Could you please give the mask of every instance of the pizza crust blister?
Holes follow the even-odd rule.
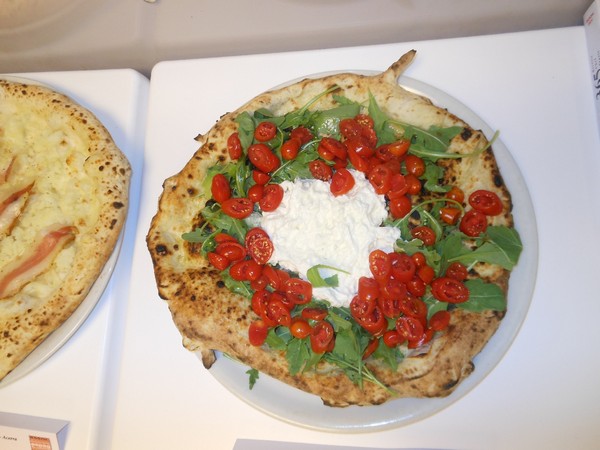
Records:
[[[127,159],[114,142],[109,132],[93,114],[68,97],[43,86],[0,79],[0,200],[5,206],[0,212],[0,283],[5,285],[0,296],[0,322],[2,326],[0,337],[0,380],[9,373],[51,333],[67,320],[85,298],[114,249],[127,215],[131,168]],[[41,247],[53,245],[52,232],[64,233],[46,258]],[[40,260],[24,273],[16,276],[37,254]]]
[[[364,104],[368,102],[369,91],[375,97],[380,108],[393,118],[427,129],[433,125],[441,127],[460,126],[464,131],[453,139],[448,152],[468,154],[486,146],[488,141],[481,131],[475,130],[453,114],[432,104],[430,100],[399,87],[397,80],[415,56],[413,51],[406,54],[383,73],[373,76],[344,73],[316,79],[306,79],[289,86],[261,94],[237,110],[223,116],[207,134],[198,138],[200,147],[181,172],[167,179],[147,237],[147,244],[152,257],[159,294],[168,304],[174,323],[182,334],[184,347],[202,354],[204,365],[208,368],[215,362],[214,350],[221,351],[258,370],[297,388],[319,396],[326,405],[337,406],[381,404],[393,398],[410,397],[443,397],[451,394],[458,384],[474,370],[473,360],[494,333],[502,320],[504,313],[491,311],[474,313],[462,310],[453,312],[450,326],[440,337],[433,340],[428,352],[404,359],[396,372],[377,362],[368,362],[369,367],[382,383],[394,390],[394,394],[376,384],[366,383],[359,387],[337,368],[321,363],[318,370],[290,376],[284,353],[250,345],[248,341],[248,325],[256,317],[249,307],[247,300],[230,292],[224,287],[219,274],[201,254],[198,247],[181,239],[181,235],[202,224],[200,212],[208,199],[201,197],[203,179],[211,166],[229,160],[226,142],[228,136],[238,128],[235,119],[240,113],[265,108],[277,116],[296,110],[332,86],[337,85],[346,98]],[[484,188],[499,194],[505,207],[503,214],[492,219],[494,225],[512,226],[510,194],[503,183],[490,146],[477,157],[446,161],[446,182],[462,187],[465,192]],[[479,263],[476,269],[484,278],[497,284],[506,292],[509,272],[496,266]],[[335,106],[331,95],[320,98],[311,108],[326,109]]]

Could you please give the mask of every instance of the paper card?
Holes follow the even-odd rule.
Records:
[[[593,88],[593,95],[597,116],[598,126],[600,131],[600,4],[599,0],[595,0],[590,6],[584,15],[584,26],[586,37],[588,51],[590,59],[590,65]]]
[[[253,440],[249,439],[238,439],[235,444],[233,450],[378,450],[372,447],[359,447],[337,446],[314,444],[295,443],[278,441]],[[425,449],[420,449],[399,448],[395,449],[385,449],[388,450],[427,450]]]
[[[4,450],[59,450],[64,448],[67,431],[68,421],[24,415],[10,413],[0,412],[0,448]]]

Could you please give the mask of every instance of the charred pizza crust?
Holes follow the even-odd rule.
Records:
[[[499,326],[503,313],[493,312],[477,313],[454,311],[449,329],[433,342],[427,353],[405,359],[395,373],[376,362],[369,362],[369,367],[382,382],[394,390],[395,394],[374,384],[364,383],[362,390],[336,368],[323,363],[314,371],[291,377],[283,352],[254,347],[248,343],[247,326],[256,318],[245,299],[230,292],[224,285],[217,270],[210,266],[196,245],[182,240],[181,235],[202,224],[200,212],[208,199],[201,196],[201,184],[208,168],[217,163],[229,160],[225,139],[238,127],[234,120],[240,112],[268,108],[276,117],[297,109],[332,86],[337,85],[346,98],[366,104],[370,92],[376,98],[380,108],[393,118],[427,129],[435,125],[441,127],[459,126],[464,129],[451,143],[449,152],[468,154],[489,144],[484,135],[447,111],[436,106],[428,99],[405,90],[396,81],[415,56],[413,51],[406,54],[383,73],[373,76],[344,73],[317,79],[306,79],[289,86],[262,94],[232,113],[224,115],[206,135],[199,137],[200,147],[181,172],[166,180],[158,208],[147,236],[147,243],[153,262],[159,295],[167,301],[174,322],[182,334],[184,347],[201,353],[205,367],[209,368],[215,360],[214,350],[226,352],[246,364],[293,386],[321,397],[325,404],[335,406],[380,404],[394,397],[436,397],[449,395],[460,382],[474,370],[473,358],[483,347]],[[468,192],[481,187],[496,192],[504,202],[504,214],[493,218],[494,225],[512,225],[510,194],[503,183],[491,147],[475,158],[446,160],[446,182],[459,186]],[[509,274],[501,268],[479,263],[475,270],[480,276],[499,285],[506,292]],[[331,96],[325,96],[312,106],[316,109],[326,109],[334,106]]]
[[[0,379],[6,376],[33,350],[68,318],[84,299],[113,251],[126,218],[131,170],[129,162],[114,142],[109,132],[93,114],[70,98],[43,86],[0,79],[0,203],[7,207],[0,209],[0,284],[3,288],[0,293]],[[32,262],[31,255],[43,255],[41,242],[57,230],[70,234],[55,250],[53,254],[38,261],[24,274],[16,277],[18,282],[6,283],[26,261]],[[14,197],[24,185],[28,187],[25,195]]]

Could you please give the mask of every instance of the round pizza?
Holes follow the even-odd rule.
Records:
[[[0,324],[0,380],[9,373],[55,330],[68,319],[84,299],[113,252],[126,218],[131,170],[129,162],[117,147],[108,131],[94,115],[67,96],[40,85],[0,79]]]
[[[473,360],[495,332],[505,314],[509,275],[521,255],[522,244],[513,224],[511,198],[498,167],[491,143],[483,133],[426,98],[402,88],[397,81],[416,54],[411,50],[382,73],[371,75],[344,73],[306,79],[263,93],[239,108],[222,116],[209,132],[197,138],[201,146],[181,171],[166,180],[147,238],[160,296],[166,300],[185,347],[201,354],[205,367],[211,368],[217,350],[249,366],[250,388],[262,372],[302,390],[317,395],[329,406],[372,405],[403,397],[444,397],[474,370]]]

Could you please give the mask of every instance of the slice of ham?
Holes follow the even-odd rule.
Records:
[[[0,238],[9,233],[17,219],[23,211],[33,185],[33,182],[27,186],[11,194],[4,200],[0,204]]]
[[[14,157],[13,157],[10,162],[8,166],[1,171],[0,172],[0,184],[2,184],[8,181],[8,179],[10,176],[16,158]]]
[[[49,268],[57,255],[63,249],[65,245],[73,240],[77,232],[76,226],[60,226],[45,232],[31,252],[24,255],[18,260],[11,264],[9,268],[5,268],[0,275],[0,299],[11,296],[20,291],[23,287]]]

